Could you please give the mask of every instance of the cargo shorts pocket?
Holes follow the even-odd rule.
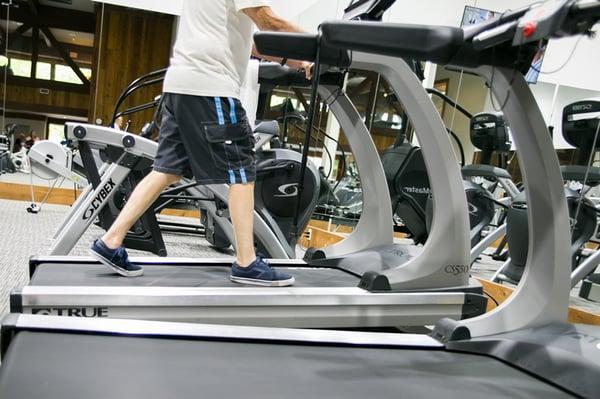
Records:
[[[227,124],[209,123],[203,123],[202,128],[212,156],[215,167],[222,170],[236,170],[252,166],[254,162],[254,153],[253,149],[254,143],[254,138],[248,123]]]

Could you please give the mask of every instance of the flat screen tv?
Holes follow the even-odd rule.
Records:
[[[477,24],[488,20],[498,15],[498,13],[493,11],[475,7],[469,6],[465,6],[465,8],[461,24],[461,27],[464,27]]]

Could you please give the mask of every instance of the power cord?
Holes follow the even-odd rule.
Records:
[[[486,296],[494,302],[496,306],[497,306],[501,305],[499,303],[494,297],[484,290],[483,293]]]

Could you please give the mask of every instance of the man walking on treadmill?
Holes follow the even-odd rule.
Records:
[[[241,284],[268,286],[288,286],[294,284],[294,277],[274,271],[264,259],[255,255],[253,228],[255,165],[253,149],[254,138],[240,101],[240,90],[252,50],[252,36],[255,24],[259,30],[297,32],[301,30],[273,13],[266,0],[185,0],[170,66],[164,81],[164,106],[157,154],[153,169],[136,187],[119,216],[104,236],[94,242],[90,251],[95,258],[121,275],[128,277],[142,276],[144,270],[130,261],[122,243],[129,229],[154,202],[165,188],[182,178],[194,176],[198,184],[229,184],[229,209],[234,229],[237,252],[231,271],[231,280]],[[309,63],[290,61],[290,67],[305,70],[309,77]]]

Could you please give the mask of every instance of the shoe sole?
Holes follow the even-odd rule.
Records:
[[[108,267],[113,271],[124,277],[137,277],[142,276],[144,272],[143,269],[136,271],[128,271],[117,266],[102,255],[94,250],[90,248],[89,252],[94,258],[103,264]]]
[[[230,280],[233,282],[245,285],[261,286],[276,287],[284,287],[293,285],[295,281],[294,277],[284,280],[277,280],[273,281],[269,280],[264,280],[248,278],[232,276],[230,276]]]

